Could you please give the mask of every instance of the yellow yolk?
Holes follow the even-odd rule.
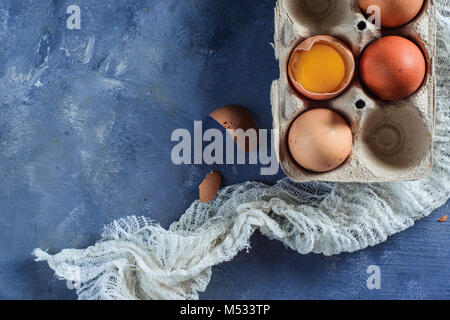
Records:
[[[313,45],[310,51],[295,51],[292,58],[292,66],[293,75],[297,82],[301,83],[304,89],[312,93],[332,93],[337,91],[344,80],[346,70],[344,60],[337,50],[328,45],[319,43]]]

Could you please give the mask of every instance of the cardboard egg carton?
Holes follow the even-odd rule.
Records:
[[[436,20],[434,0],[426,0],[424,7],[418,17],[404,27],[392,29],[378,29],[364,16],[359,7],[358,0],[278,0],[275,10],[275,37],[274,48],[280,67],[280,78],[272,83],[271,98],[275,135],[275,146],[279,161],[284,172],[293,180],[298,182],[317,181],[344,182],[379,182],[409,180],[414,180],[426,177],[431,173],[433,160],[433,142],[435,111],[435,85],[433,63],[436,47]],[[398,35],[410,39],[420,47],[425,55],[427,63],[427,75],[420,89],[410,97],[401,101],[387,102],[378,99],[364,89],[360,81],[358,68],[360,55],[367,46],[376,39],[387,35]],[[314,35],[329,35],[334,36],[345,42],[352,51],[357,65],[352,83],[344,93],[333,99],[325,101],[314,101],[303,97],[294,90],[288,78],[287,67],[291,53],[300,42]],[[338,112],[346,118],[352,130],[354,143],[352,153],[344,164],[332,171],[324,173],[310,172],[300,167],[291,157],[287,144],[288,131],[293,121],[304,111],[316,107],[326,107]],[[365,103],[365,107],[358,109]]]

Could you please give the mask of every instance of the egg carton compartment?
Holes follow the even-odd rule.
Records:
[[[275,134],[275,147],[281,167],[288,177],[297,182],[319,181],[342,182],[379,182],[422,179],[431,173],[433,160],[433,142],[435,111],[435,85],[433,63],[436,47],[436,21],[434,0],[426,0],[420,14],[412,21],[403,27],[390,29],[377,29],[362,12],[357,0],[278,0],[275,10],[275,31],[274,44],[275,54],[280,66],[280,78],[272,83],[271,100]],[[419,90],[404,100],[396,101],[384,101],[377,98],[366,89],[359,79],[359,59],[365,48],[374,41],[386,35],[398,35],[411,40],[423,51],[427,65],[427,74]],[[298,44],[306,39],[317,35],[327,35],[335,37],[344,42],[353,53],[356,64],[355,74],[349,87],[339,96],[330,100],[320,101],[308,99],[295,90],[289,80],[288,65],[291,54]],[[352,153],[342,165],[333,171],[322,173],[311,172],[300,167],[290,155],[287,140],[290,126],[297,117],[307,110],[319,107],[328,108],[336,111],[346,119],[352,130],[353,140]]]

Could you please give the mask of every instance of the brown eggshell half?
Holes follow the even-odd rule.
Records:
[[[205,177],[205,178],[199,186],[199,198],[200,202],[209,202],[213,200],[216,196],[221,184],[221,180],[222,180],[221,176],[218,172],[214,170]]]
[[[288,71],[289,78],[291,83],[300,94],[308,98],[315,100],[329,100],[341,94],[350,84],[353,78],[355,70],[355,62],[354,57],[350,49],[340,40],[332,36],[324,35],[318,35],[307,39],[300,43],[292,52],[289,60]],[[297,82],[294,76],[293,68],[292,64],[293,60],[292,58],[294,53],[298,51],[309,51],[315,43],[322,43],[330,46],[337,50],[341,55],[344,61],[346,71],[344,80],[337,91],[329,93],[314,93],[307,90],[303,87],[301,83]]]
[[[246,109],[240,106],[234,105],[228,105],[215,110],[209,115],[224,127],[232,136],[236,142],[239,147],[246,152],[254,152],[257,148],[257,140],[255,144],[250,143],[250,140],[247,136],[245,139],[241,138],[236,130],[241,129],[245,132],[248,130],[253,129],[256,134],[256,139],[258,139],[258,129],[251,113]]]

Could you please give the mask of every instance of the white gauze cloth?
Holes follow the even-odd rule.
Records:
[[[47,261],[57,277],[81,283],[77,292],[79,299],[198,299],[198,293],[205,290],[210,280],[212,266],[233,259],[239,251],[249,247],[249,239],[257,229],[269,238],[281,241],[290,248],[302,254],[314,252],[326,255],[334,255],[344,252],[353,252],[386,241],[388,237],[412,226],[414,222],[428,215],[447,201],[450,193],[449,175],[450,171],[449,139],[450,135],[450,64],[448,51],[450,35],[450,1],[445,0],[438,2],[438,55],[436,59],[437,95],[437,128],[435,138],[435,160],[433,172],[429,178],[419,181],[376,184],[334,184],[319,183],[297,184],[285,179],[273,186],[250,182],[225,188],[218,193],[218,197],[211,203],[193,203],[180,220],[166,230],[144,217],[131,216],[115,221],[106,227],[100,241],[94,246],[81,250],[67,249],[53,256],[37,248],[34,252],[37,261]]]

